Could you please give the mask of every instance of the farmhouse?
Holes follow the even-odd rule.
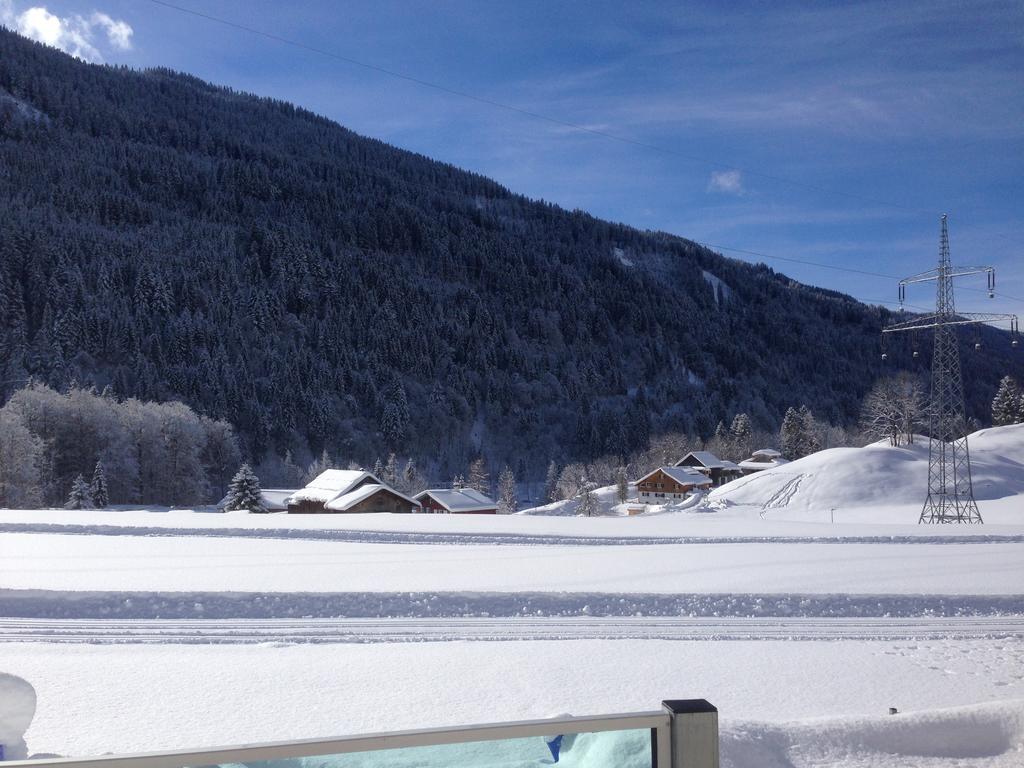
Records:
[[[749,459],[740,462],[738,466],[744,475],[750,474],[786,464],[788,460],[783,458],[780,452],[774,449],[767,448],[754,451]]]
[[[638,502],[648,504],[662,504],[686,497],[689,493],[698,488],[708,488],[712,486],[712,480],[698,471],[685,467],[661,467],[637,480]]]
[[[688,467],[692,468],[708,477],[716,487],[741,476],[742,472],[739,466],[730,461],[721,459],[709,451],[694,451],[689,453],[675,465],[679,467]]]
[[[497,505],[493,500],[473,488],[454,488],[452,489],[432,489],[421,492],[414,498],[421,504],[423,513],[446,514],[497,514]]]
[[[418,502],[392,488],[371,473],[361,470],[325,470],[304,488],[297,491],[288,498],[287,508],[289,513],[409,513],[419,511],[420,506]]]

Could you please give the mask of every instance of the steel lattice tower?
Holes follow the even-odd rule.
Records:
[[[900,301],[902,305],[907,284],[934,280],[937,284],[936,313],[889,326],[882,333],[934,329],[934,337],[929,414],[929,463],[927,496],[918,523],[983,523],[982,518],[973,495],[961,366],[955,326],[986,323],[1007,319],[1015,332],[1017,321],[1014,315],[966,313],[957,314],[955,310],[953,277],[984,273],[988,274],[989,296],[994,296],[994,270],[990,267],[953,267],[951,263],[946,214],[941,219],[941,230],[938,268],[900,281]]]

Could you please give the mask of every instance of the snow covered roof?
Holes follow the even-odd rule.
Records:
[[[308,501],[325,503],[350,491],[365,480],[369,479],[374,483],[383,484],[380,480],[370,473],[362,470],[340,470],[330,469],[323,472],[315,478],[304,488],[293,493],[290,498],[291,502]]]
[[[756,450],[752,453],[752,457],[762,456],[766,457],[771,458],[781,457],[782,454],[777,450],[769,448],[765,448]]]
[[[790,462],[788,460],[777,456],[768,460],[755,461],[750,459],[740,462],[738,466],[742,469],[763,470],[781,466]]]
[[[408,497],[385,484],[379,483],[368,483],[335,498],[325,504],[326,510],[341,512],[347,511],[361,502],[382,490],[389,492],[409,502],[411,506],[419,506],[418,502]]]
[[[689,458],[692,457],[705,468],[710,469],[738,469],[737,465],[731,461],[720,459],[716,455],[709,451],[692,451],[679,461],[676,466],[687,466],[683,463]]]
[[[712,481],[701,473],[693,469],[686,467],[672,466],[674,467],[664,466],[654,470],[636,481],[638,483],[642,482],[660,471],[667,475],[680,484],[693,485],[711,485]]]
[[[416,500],[420,501],[428,495],[440,505],[451,512],[470,512],[490,510],[496,509],[496,503],[484,494],[472,488],[461,488],[457,489],[428,489],[416,495]]]

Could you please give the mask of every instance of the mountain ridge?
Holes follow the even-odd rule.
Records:
[[[850,424],[874,379],[883,372],[877,335],[892,313],[826,289],[805,286],[767,267],[729,259],[678,236],[639,230],[515,194],[494,180],[357,134],[324,117],[282,101],[242,93],[162,68],[141,70],[86,64],[0,28],[0,89],[44,119],[25,119],[25,109],[0,109],[0,198],[9,214],[0,225],[0,380],[32,376],[59,387],[76,382],[112,387],[119,397],[183,400],[198,411],[236,424],[252,455],[329,452],[365,464],[392,450],[417,459],[445,478],[478,452],[535,476],[552,457],[561,461],[640,449],[651,434],[676,429],[708,436],[718,421],[745,410],[761,428],[774,428],[787,406],[807,403],[823,420]],[[1001,375],[1023,370],[993,343],[977,356],[977,376],[968,377],[968,411],[982,418]],[[905,366],[924,372],[930,354],[911,362]]]

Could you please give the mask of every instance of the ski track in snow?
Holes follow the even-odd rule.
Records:
[[[1024,616],[1008,617],[915,618],[911,619],[877,618],[642,618],[620,617],[592,618],[513,618],[377,619],[178,620],[113,621],[0,619],[0,642],[88,643],[93,644],[139,643],[209,644],[214,643],[373,643],[471,641],[588,640],[886,640],[993,639],[1024,638]]]
[[[799,536],[569,536],[550,534],[411,532],[376,530],[235,528],[197,528],[149,526],[30,523],[0,523],[0,533],[23,533],[75,535],[157,537],[198,537],[314,540],[370,544],[557,546],[644,546],[682,544],[949,544],[1024,543],[1024,534],[1000,535],[955,535]]]
[[[795,618],[939,618],[1024,616],[1024,595],[984,595],[708,594],[545,592],[490,593],[486,592],[347,592],[325,593],[295,592],[128,592],[36,590],[0,590],[0,616],[12,619],[148,620],[321,619],[524,618],[617,617],[622,618],[657,617],[790,619]]]

